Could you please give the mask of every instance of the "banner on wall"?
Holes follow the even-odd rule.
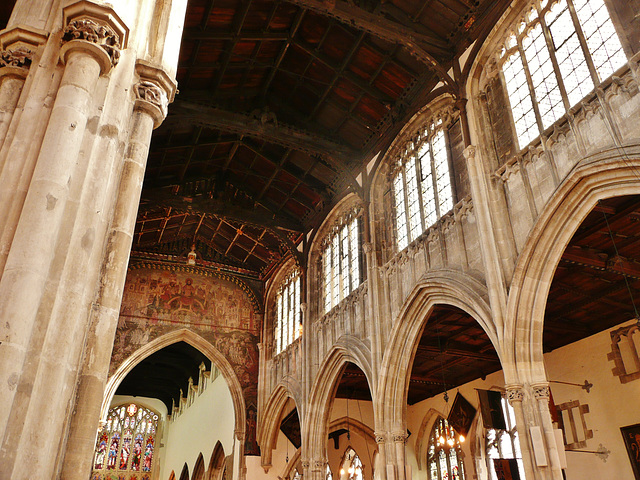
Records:
[[[506,430],[506,424],[502,409],[502,395],[500,391],[483,390],[477,389],[479,399],[482,418],[484,427],[488,429],[495,429]]]

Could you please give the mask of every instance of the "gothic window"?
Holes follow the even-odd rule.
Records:
[[[521,148],[530,143],[598,85],[626,63],[626,58],[603,0],[540,0],[527,10],[516,31],[509,36],[502,50],[502,70],[511,107],[518,142]]]
[[[275,341],[275,354],[282,352],[289,345],[300,336],[302,321],[300,293],[301,287],[301,279],[299,271],[294,271],[287,276],[283,282],[276,296],[276,308],[274,337]]]
[[[98,436],[94,458],[94,468],[91,480],[103,480],[112,474],[129,473],[140,473],[140,476],[132,477],[138,480],[150,480],[155,463],[154,459],[158,421],[158,414],[144,407],[134,404],[116,406],[109,410],[106,424]]]
[[[451,184],[451,177],[443,121],[439,119],[422,128],[413,140],[407,144],[402,154],[392,181],[395,209],[395,217],[398,249],[402,250],[407,246],[453,207],[453,194]]]
[[[524,479],[524,470],[518,435],[515,424],[515,412],[507,400],[503,397],[501,402],[502,410],[506,426],[506,430],[492,429],[486,429],[485,446],[489,472],[491,480],[499,480],[495,471],[493,459],[515,459],[517,460],[520,477]]]
[[[349,447],[345,453],[340,472],[340,478],[347,480],[364,480],[363,465],[359,457],[353,448]]]
[[[324,240],[322,259],[322,280],[324,299],[324,311],[328,312],[359,286],[362,281],[361,270],[361,244],[360,240],[361,230],[361,220],[356,211],[354,211],[343,217],[328,237]]]
[[[333,480],[333,477],[329,465],[326,466],[326,471],[325,480]]]
[[[444,418],[440,417],[435,422],[430,438],[427,457],[427,461],[429,476],[429,480],[465,480],[465,475],[464,466],[462,460],[462,452],[460,444],[460,438]]]

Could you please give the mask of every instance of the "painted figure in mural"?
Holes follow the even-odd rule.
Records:
[[[131,466],[131,470],[138,471],[140,470],[140,465],[142,453],[142,446],[143,440],[141,435],[137,435],[135,440],[133,456]]]
[[[100,442],[96,452],[95,465],[96,470],[103,468],[105,460],[107,448],[107,438],[104,434]]]
[[[143,468],[141,469],[146,472],[152,471],[151,470],[152,459],[153,453],[153,444],[151,439],[147,444],[146,447],[144,454]]]
[[[130,437],[125,437],[123,440],[123,444],[121,452],[121,457],[119,469],[122,470],[126,470],[130,453],[130,444],[131,440]]]

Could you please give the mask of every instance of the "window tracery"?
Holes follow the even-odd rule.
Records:
[[[299,270],[295,270],[286,277],[276,295],[276,309],[274,334],[275,354],[282,352],[289,345],[300,336],[302,324],[301,296],[301,278]]]
[[[345,453],[340,473],[340,478],[347,480],[364,480],[364,468],[360,458],[353,448],[349,447]]]
[[[158,414],[147,408],[131,403],[131,404],[114,407],[109,410],[106,423],[103,430],[99,433],[94,456],[94,466],[92,480],[103,480],[113,473],[122,474],[134,473],[126,476],[130,480],[150,480],[154,465],[155,443],[159,418]]]
[[[339,220],[323,243],[322,258],[322,282],[324,300],[323,304],[325,313],[330,311],[359,286],[362,281],[361,254],[361,208],[356,208]]]
[[[459,438],[452,426],[448,423],[446,419],[439,417],[435,423],[429,441],[429,446],[427,456],[427,462],[429,474],[429,480],[465,480],[465,475],[464,465],[462,459],[462,450],[460,444]]]
[[[559,119],[599,84],[625,64],[627,60],[603,0],[540,0],[534,2],[512,33],[507,38],[501,52],[502,69],[515,127],[518,145],[523,148]]]
[[[504,396],[501,401],[502,410],[506,426],[506,430],[493,429],[495,428],[486,429],[485,448],[488,465],[488,469],[491,480],[498,480],[494,465],[493,459],[516,459],[518,464],[518,468],[521,478],[524,478],[524,468],[517,430],[515,422],[515,413],[513,408]]]
[[[393,173],[392,186],[395,210],[395,223],[398,249],[403,250],[441,217],[453,208],[453,194],[445,130],[445,121],[441,116],[432,120],[418,130],[413,138],[404,145],[400,153]]]

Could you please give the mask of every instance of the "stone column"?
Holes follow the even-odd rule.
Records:
[[[525,420],[523,405],[524,393],[523,386],[518,384],[506,385],[507,393],[507,398],[510,404],[514,409],[516,424],[525,473],[526,478],[532,480],[535,478],[533,460],[533,454],[530,441],[527,424]]]
[[[133,88],[135,101],[128,142],[117,194],[117,199],[104,253],[97,295],[93,303],[82,365],[78,380],[75,412],[70,424],[68,445],[74,446],[65,453],[61,478],[85,480],[90,474],[101,405],[103,400],[126,275],[141,190],[152,132],[162,121],[166,115],[168,102],[173,100],[176,89],[175,82],[162,70],[140,61],[135,65],[139,80]]]
[[[535,383],[531,385],[533,391],[533,395],[536,402],[541,425],[544,435],[545,443],[551,476],[552,480],[563,480],[562,470],[560,464],[560,458],[557,449],[553,425],[549,409],[550,392],[548,382],[542,383]]]
[[[233,459],[233,467],[232,476],[231,480],[245,480],[246,476],[246,469],[244,459],[244,450],[245,434],[244,432],[236,431],[234,436]]]
[[[47,283],[59,273],[51,269],[65,221],[66,207],[72,181],[80,162],[78,158],[92,104],[94,90],[100,76],[106,74],[117,61],[124,28],[108,8],[95,6],[89,9],[84,1],[67,7],[63,10],[65,27],[60,59],[65,66],[64,71],[37,159],[34,172],[5,264],[0,286],[0,316],[3,320],[0,330],[0,355],[3,359],[2,372],[7,381],[0,385],[0,404],[5,405],[0,418],[0,433],[4,443],[0,455],[0,477],[17,478],[17,474],[24,471],[24,464],[15,463],[17,450],[26,455],[24,450],[17,447],[20,442],[22,424],[28,413],[41,416],[42,412],[28,412],[26,404],[13,402],[17,391],[28,392],[34,387],[30,381],[22,382],[21,377],[25,359]],[[38,326],[38,336],[47,328],[46,322]],[[35,469],[22,475],[37,476]],[[10,417],[12,423],[10,429],[7,423]],[[74,225],[66,225],[67,230]]]
[[[387,460],[385,448],[385,437],[383,433],[379,432],[374,432],[375,440],[378,450],[379,459],[378,464],[382,467],[382,471],[377,473],[377,478],[381,480],[387,480],[386,470]]]
[[[473,209],[478,221],[478,233],[481,240],[480,243],[486,275],[486,279],[494,323],[498,332],[502,331],[505,317],[507,301],[507,291],[501,265],[491,213],[490,205],[489,190],[486,173],[479,154],[475,146],[469,145],[463,152],[467,165],[473,201]]]
[[[392,434],[394,447],[395,447],[396,464],[396,480],[405,480],[406,476],[405,471],[405,467],[406,463],[405,458],[405,446],[407,438],[407,435],[405,431],[401,431]]]

